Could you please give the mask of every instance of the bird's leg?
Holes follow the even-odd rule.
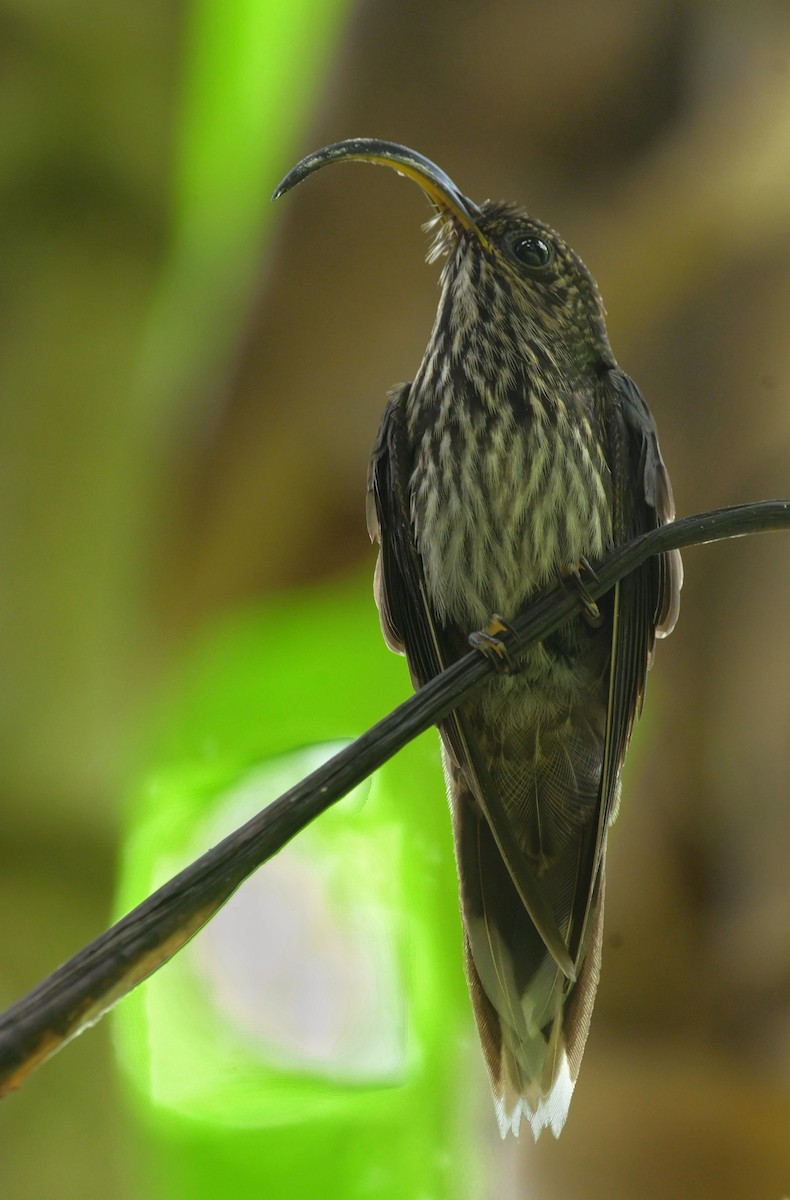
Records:
[[[583,572],[597,582],[597,577],[589,561],[583,555],[578,561],[563,565],[558,572],[561,582],[572,580],[577,590],[582,607],[582,616],[592,628],[598,628],[604,621],[599,607],[590,594],[582,577]]]
[[[468,638],[470,646],[478,650],[492,661],[497,671],[502,674],[513,675],[523,669],[517,653],[518,638],[513,628],[499,614],[493,613],[488,625],[482,629],[472,632]]]

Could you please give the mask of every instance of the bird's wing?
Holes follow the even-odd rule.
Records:
[[[624,373],[618,370],[609,371],[610,385],[620,400],[622,416],[632,444],[632,451],[638,463],[637,494],[642,500],[646,514],[646,530],[674,521],[675,507],[670,481],[660,450],[655,423],[644,399],[636,384]],[[656,635],[660,637],[669,636],[677,620],[683,576],[682,562],[679,551],[674,551],[650,559],[655,569],[653,626]]]
[[[577,931],[570,948],[577,965],[584,946],[597,876],[603,859],[607,829],[616,816],[619,794],[620,774],[635,720],[641,710],[648,670],[652,662],[655,637],[668,635],[676,623],[683,575],[679,552],[673,551],[653,558],[620,581],[614,590],[612,640],[607,717],[595,839],[590,862],[589,887],[578,891],[575,905],[577,912],[571,926]],[[618,369],[611,369],[603,379],[602,410],[609,415],[609,439],[614,501],[613,541],[617,545],[674,519],[674,505],[669,477],[660,452],[655,424],[645,401],[633,380]]]
[[[410,512],[409,485],[412,463],[405,431],[405,405],[410,385],[405,385],[391,393],[371,459],[368,488],[368,525],[371,536],[381,543],[375,582],[376,600],[386,641],[394,651],[405,653],[414,684],[419,687],[438,674],[465,649],[439,622],[428,599],[421,560],[414,542]],[[574,966],[556,917],[535,870],[518,841],[499,790],[492,786],[474,740],[466,734],[463,717],[457,710],[439,725],[449,754],[461,768],[481,808],[518,893],[552,957],[566,976],[574,977]]]
[[[410,385],[405,384],[390,393],[371,459],[368,478],[367,519],[371,539],[379,542],[380,547],[374,583],[374,592],[385,640],[391,649],[406,656],[415,687],[421,686],[441,671],[445,665],[427,599],[421,563],[411,531],[409,490],[410,464],[405,429],[405,405]]]

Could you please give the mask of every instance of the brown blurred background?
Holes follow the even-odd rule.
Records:
[[[105,925],[111,901],[121,794],[139,727],[190,638],[215,616],[279,588],[316,582],[373,562],[364,527],[364,473],[387,387],[415,373],[438,295],[419,226],[428,214],[417,189],[362,168],[329,172],[281,203],[255,295],[221,370],[159,426],[131,403],[153,288],[167,247],[169,160],[185,14],[177,4],[37,6],[0,3],[0,497],[0,860],[0,1000],[5,1005]],[[790,8],[783,3],[614,2],[366,0],[352,12],[317,109],[279,174],[304,152],[347,135],[370,134],[408,143],[438,161],[470,196],[518,198],[567,237],[600,281],[616,355],[650,399],[681,514],[790,492]],[[623,811],[611,840],[605,967],[588,1051],[563,1139],[493,1147],[491,1194],[547,1198],[772,1197],[790,1193],[790,624],[790,540],[778,535],[688,552],[680,626],[659,653],[638,745],[627,770]],[[119,1103],[104,1025],[64,1052],[0,1110],[0,1168],[16,1196],[135,1197],[134,1162],[146,1152]]]

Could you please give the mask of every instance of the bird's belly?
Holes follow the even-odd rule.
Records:
[[[461,473],[435,456],[420,455],[412,480],[412,519],[430,600],[440,618],[469,629],[484,625],[494,611],[508,618],[517,614],[531,594],[555,580],[559,568],[585,557],[591,560],[601,556],[611,541],[611,512],[608,473],[587,454],[562,448],[551,456],[525,439],[515,452],[479,454],[473,468]]]

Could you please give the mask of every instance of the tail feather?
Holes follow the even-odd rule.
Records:
[[[500,1132],[518,1134],[522,1117],[529,1122],[535,1139],[545,1127],[558,1137],[566,1119],[587,1036],[600,969],[604,889],[602,868],[593,905],[589,942],[576,984],[572,984],[560,973],[521,903],[486,822],[469,791],[456,776],[453,791],[454,827],[465,932],[465,964],[471,999],[493,1091]]]

